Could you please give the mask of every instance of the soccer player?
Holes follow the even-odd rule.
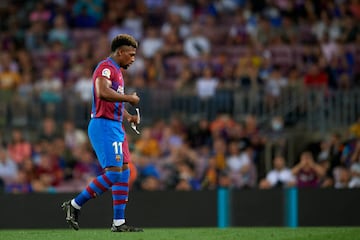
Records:
[[[135,93],[128,95],[124,93],[124,80],[121,72],[121,68],[126,69],[134,62],[138,43],[132,36],[125,34],[119,34],[111,41],[111,53],[108,58],[100,62],[94,71],[93,76],[93,98],[91,114],[91,118],[88,128],[88,133],[91,144],[95,151],[100,164],[104,170],[104,173],[96,178],[80,193],[73,199],[63,203],[62,207],[66,214],[66,220],[73,229],[78,230],[79,228],[78,218],[81,207],[89,200],[100,195],[109,189],[112,190],[114,216],[111,232],[133,232],[142,231],[142,229],[137,228],[126,225],[125,220],[125,208],[128,196],[128,187],[129,171],[127,168],[127,164],[123,165],[123,146],[125,134],[122,124],[123,118],[136,123],[137,118],[129,114],[124,108],[126,102],[135,105],[141,100]]]

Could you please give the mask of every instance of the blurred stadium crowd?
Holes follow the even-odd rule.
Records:
[[[128,91],[147,89],[164,89],[176,95],[187,96],[194,95],[205,101],[212,98],[219,89],[244,90],[265,100],[268,108],[274,108],[284,90],[305,93],[310,90],[330,95],[335,91],[346,91],[357,88],[360,84],[360,0],[219,0],[215,1],[203,0],[137,0],[48,0],[36,1],[3,0],[0,4],[0,128],[0,178],[3,191],[10,193],[79,191],[101,171],[87,139],[85,125],[78,124],[77,119],[88,120],[91,100],[91,73],[97,63],[109,54],[109,40],[119,33],[131,33],[140,43],[136,62],[124,74]],[[221,113],[210,119],[202,118],[191,124],[175,115],[167,119],[159,119],[142,127],[142,134],[138,137],[129,133],[132,156],[132,189],[153,190],[175,189],[180,190],[213,189],[221,186],[233,188],[265,188],[289,186],[350,188],[360,186],[360,120],[340,134],[331,132],[319,142],[309,144],[291,164],[287,158],[288,148],[283,116],[273,117],[269,128],[259,125],[258,116],[249,113],[238,122],[231,114]],[[270,168],[264,161],[265,147],[270,141],[273,147]],[[59,103],[67,103],[66,108],[58,108]],[[29,129],[34,130],[30,138]]]

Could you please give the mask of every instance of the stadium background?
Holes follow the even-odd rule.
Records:
[[[142,114],[141,135],[137,136],[127,127],[131,143],[133,166],[132,191],[176,190],[183,191],[215,190],[223,187],[235,191],[262,189],[261,181],[273,167],[272,160],[277,155],[283,156],[288,168],[296,166],[303,151],[311,151],[316,165],[324,170],[324,174],[314,175],[316,179],[310,187],[318,190],[352,188],[359,187],[360,131],[359,72],[360,29],[357,23],[360,17],[360,1],[301,1],[280,0],[268,1],[225,0],[169,1],[86,1],[47,0],[39,1],[1,1],[0,6],[0,90],[1,190],[8,197],[13,193],[66,193],[79,191],[100,171],[86,135],[91,99],[91,71],[99,61],[109,54],[109,40],[118,33],[130,33],[139,40],[140,46],[135,64],[124,73],[128,92],[137,91],[141,98],[140,109]]]

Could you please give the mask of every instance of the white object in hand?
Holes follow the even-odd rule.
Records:
[[[131,128],[138,134],[140,134],[140,133],[137,128],[135,123],[132,122],[131,124]],[[140,113],[139,108],[136,108],[137,116],[137,124],[140,124]]]

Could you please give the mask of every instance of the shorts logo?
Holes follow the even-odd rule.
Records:
[[[108,68],[104,68],[102,71],[102,76],[104,76],[108,78],[109,80],[110,78],[111,72]]]
[[[115,159],[117,159],[115,160],[119,162],[121,160],[121,156],[120,155],[116,155]]]

